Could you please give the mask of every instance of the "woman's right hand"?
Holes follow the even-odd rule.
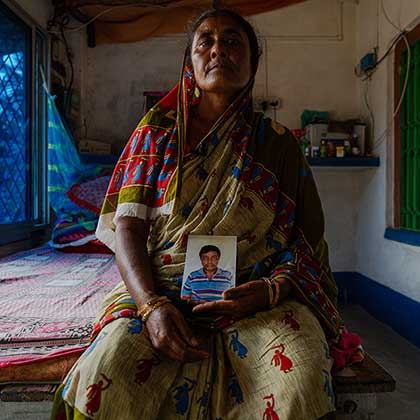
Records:
[[[170,358],[178,361],[182,363],[190,362],[200,360],[208,357],[208,352],[199,348],[199,343],[195,337],[180,311],[171,304],[167,303],[155,309],[148,318],[145,323],[152,344],[155,349],[162,354]]]

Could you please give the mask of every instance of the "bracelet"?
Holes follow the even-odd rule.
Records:
[[[170,302],[170,300],[168,298],[167,300],[161,301],[156,302],[153,306],[144,313],[142,314],[141,319],[143,323],[145,323],[153,311],[159,307],[165,304]]]
[[[145,322],[153,311],[164,304],[170,302],[169,298],[165,296],[159,296],[154,298],[139,308],[136,313],[137,317],[141,318],[142,322]]]
[[[274,283],[275,292],[273,300],[273,307],[277,306],[280,299],[281,290],[280,283],[276,280],[273,279],[272,282],[273,285]]]
[[[274,298],[273,294],[273,290],[271,281],[269,278],[265,277],[262,278],[266,284],[268,289],[269,299],[269,306],[271,309],[273,302],[273,298]]]
[[[262,280],[264,280],[267,285],[268,289],[269,297],[269,305],[270,309],[274,308],[278,303],[280,299],[280,285],[276,280],[270,279],[266,277],[263,277]]]
[[[157,301],[160,299],[160,296],[156,296],[149,301],[144,304],[137,309],[136,316],[141,318],[141,313],[145,311],[146,310]]]

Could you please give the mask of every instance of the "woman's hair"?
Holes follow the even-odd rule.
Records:
[[[259,59],[261,55],[261,51],[255,31],[251,24],[235,11],[228,9],[211,9],[204,12],[194,21],[190,24],[187,33],[188,37],[187,46],[187,51],[190,55],[192,46],[193,39],[196,31],[203,21],[209,18],[224,16],[231,18],[237,22],[245,32],[249,41],[251,56],[251,67],[254,75],[256,73],[258,66]]]

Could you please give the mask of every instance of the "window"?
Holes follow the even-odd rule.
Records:
[[[395,196],[394,200],[395,216],[395,227],[404,230],[420,233],[420,25],[406,35],[410,44],[411,59],[408,65],[408,52],[404,40],[400,40],[396,49],[395,72],[395,107],[400,100],[406,76],[407,66],[409,66],[409,76],[406,90],[399,113],[396,118],[395,131],[395,153]]]
[[[41,68],[45,73],[48,69],[47,56],[48,43],[46,34],[32,22],[28,17],[6,1],[0,1],[0,167],[1,171],[0,194],[0,244],[30,238],[32,233],[45,227],[48,223],[46,159],[47,148],[46,129],[47,108],[46,97],[42,85]]]

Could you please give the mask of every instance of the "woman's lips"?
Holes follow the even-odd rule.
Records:
[[[231,67],[225,64],[221,63],[218,63],[211,66],[209,66],[207,73],[209,73],[213,71],[220,71],[231,70]]]

